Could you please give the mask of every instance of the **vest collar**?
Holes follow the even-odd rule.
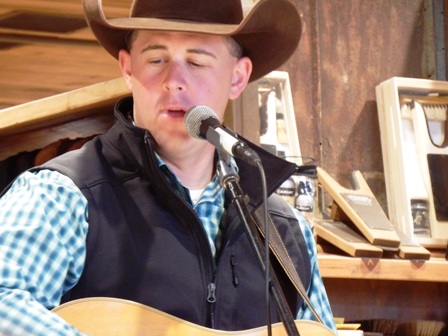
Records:
[[[118,149],[126,156],[138,165],[141,169],[149,175],[149,171],[156,169],[157,165],[154,155],[149,153],[153,153],[155,147],[153,138],[150,133],[146,130],[133,125],[130,117],[133,107],[133,101],[132,97],[122,98],[116,105],[114,113],[118,123],[114,126],[119,128],[118,132],[122,138],[118,143]],[[276,191],[285,180],[298,170],[298,166],[295,164],[280,158],[266,151],[244,138],[240,137],[250,147],[257,152],[262,161],[267,181],[268,195]],[[255,208],[261,204],[262,200],[262,186],[260,182],[260,175],[257,167],[252,166],[239,159],[235,159],[237,165],[239,169],[240,184],[244,192],[247,193],[250,199],[250,205]]]

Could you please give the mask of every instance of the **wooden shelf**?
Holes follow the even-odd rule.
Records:
[[[441,257],[433,257],[427,261],[392,259],[380,259],[358,258],[348,257],[339,255],[319,254],[318,260],[322,278],[364,279],[369,280],[388,280],[411,281],[443,282],[448,283],[448,261]]]
[[[0,110],[0,161],[24,151],[30,151],[41,148],[63,138],[75,139],[79,137],[86,137],[104,132],[113,124],[113,107],[117,100],[130,94],[124,81],[121,77],[116,79],[104,82],[23,104]]]

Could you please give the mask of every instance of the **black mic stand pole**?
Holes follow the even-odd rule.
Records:
[[[252,216],[247,207],[248,200],[248,196],[244,194],[239,183],[239,177],[235,170],[230,163],[230,155],[225,152],[218,150],[219,158],[217,168],[218,175],[223,186],[225,187],[226,191],[236,208],[241,221],[243,224],[247,235],[260,266],[264,275],[268,266],[272,277],[268,279],[270,292],[277,306],[278,311],[288,335],[293,336],[299,335],[293,316],[273,270],[271,265],[266,265],[266,260],[262,241],[258,232]]]

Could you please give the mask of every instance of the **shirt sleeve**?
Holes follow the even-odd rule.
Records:
[[[26,172],[19,176],[0,201],[0,335],[30,335],[39,336],[82,335],[49,310],[59,305],[62,295],[74,286],[82,273],[85,257],[85,240],[87,232],[87,202],[83,195],[69,178],[59,173],[48,170],[42,170],[35,173]]]
[[[331,329],[336,332],[336,328],[332,311],[319,269],[317,257],[317,249],[313,233],[302,214],[297,209],[292,208],[298,220],[303,233],[310,259],[311,267],[311,281],[307,291],[311,304],[318,315],[322,320],[323,323]],[[297,319],[315,320],[312,312],[305,302],[304,302],[298,313]]]

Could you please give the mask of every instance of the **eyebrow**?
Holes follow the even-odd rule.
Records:
[[[216,59],[217,58],[215,54],[204,49],[188,49],[187,51],[190,53],[201,54],[210,56]]]
[[[212,57],[216,59],[217,57],[215,54],[204,49],[196,48],[192,48],[194,49],[188,49],[187,51],[188,53],[206,55]],[[142,50],[141,53],[143,53],[147,51],[156,50],[167,50],[169,49],[165,46],[160,44],[152,44],[154,45],[149,45]]]
[[[144,48],[141,52],[142,53],[147,52],[145,51],[156,50],[166,50],[168,49],[164,46],[159,44],[153,44],[155,45],[150,45]]]

